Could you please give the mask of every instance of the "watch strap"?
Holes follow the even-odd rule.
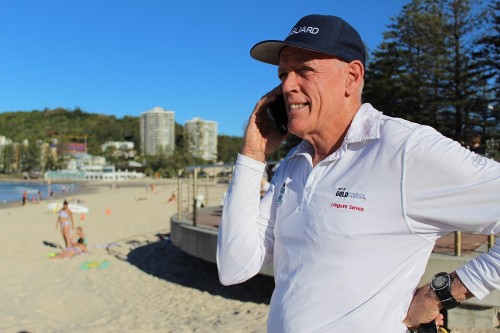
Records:
[[[452,295],[450,298],[445,299],[441,299],[441,302],[444,308],[449,309],[447,310],[452,309],[458,307],[460,304]]]

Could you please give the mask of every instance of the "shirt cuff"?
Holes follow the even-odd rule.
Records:
[[[266,163],[264,163],[239,153],[238,154],[235,165],[239,165],[242,166],[255,170],[255,171],[264,172],[265,170]]]

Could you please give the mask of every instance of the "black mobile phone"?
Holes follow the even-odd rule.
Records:
[[[266,107],[267,116],[272,122],[277,130],[283,135],[288,132],[287,128],[288,120],[285,104],[284,100],[283,95],[278,95],[275,101],[269,103]]]

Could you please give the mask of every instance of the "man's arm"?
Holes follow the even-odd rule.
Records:
[[[263,266],[272,260],[274,238],[273,233],[273,221],[270,215],[274,187],[272,184],[265,198],[260,199],[260,181],[265,168],[264,164],[239,154],[224,204],[222,219],[219,229],[217,248],[217,262],[220,280],[222,284],[227,285],[244,282],[258,273]]]
[[[500,232],[500,190],[500,165],[494,161],[468,151],[456,142],[444,137],[432,129],[422,128],[406,145],[406,160],[405,189],[407,214],[412,231],[432,240],[447,233],[459,230],[487,234],[495,234]],[[500,265],[500,241],[498,240],[491,249],[450,274],[452,278],[451,294],[459,303],[474,296],[480,299],[493,290],[500,289],[499,269]],[[421,323],[429,322],[436,319],[443,304],[428,283],[417,290],[411,303],[404,324],[414,329]]]
[[[271,200],[274,187],[271,185],[268,195],[260,200],[260,186],[265,167],[265,158],[277,149],[286,136],[279,133],[263,111],[267,104],[275,99],[277,95],[281,93],[281,86],[278,86],[258,101],[249,119],[245,133],[241,153],[238,157],[235,167],[232,180],[225,199],[222,219],[219,229],[217,252],[217,264],[221,283],[226,285],[243,282],[258,273],[263,265],[272,260],[274,237],[273,233],[274,221],[271,217]]]

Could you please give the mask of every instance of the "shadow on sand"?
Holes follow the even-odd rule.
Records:
[[[163,240],[135,248],[127,256],[126,261],[135,266],[146,273],[170,282],[193,288],[226,298],[249,302],[269,304],[272,292],[274,288],[274,281],[272,277],[258,275],[244,283],[232,286],[224,286],[219,282],[216,264],[188,255],[177,248],[166,238]]]
[[[44,241],[43,241],[43,244],[46,246],[53,248],[64,249],[59,245],[52,242]]]

